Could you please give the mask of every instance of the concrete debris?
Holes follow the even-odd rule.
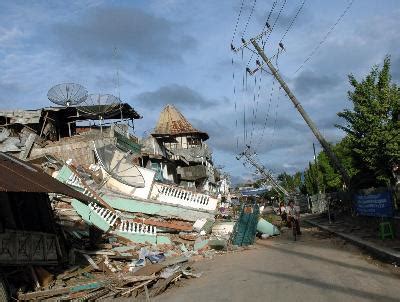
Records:
[[[262,218],[261,217],[258,221],[257,226],[257,231],[263,234],[266,234],[270,236],[277,235],[281,234],[280,233],[279,229],[274,225]]]

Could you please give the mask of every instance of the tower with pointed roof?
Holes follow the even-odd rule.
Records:
[[[176,163],[178,178],[180,179],[179,184],[183,186],[200,188],[209,192],[209,185],[215,182],[214,171],[215,169],[212,160],[212,153],[205,141],[209,138],[208,134],[197,129],[191,124],[175,106],[171,105],[167,105],[162,111],[152,134],[151,135],[156,139],[158,143],[164,147],[168,154],[168,158]]]
[[[187,120],[179,110],[172,105],[167,105],[161,113],[158,122],[151,136],[155,137],[160,142],[169,150],[180,150],[179,153],[181,153],[181,150],[197,148],[207,146],[203,143],[209,138],[208,133],[200,131],[193,127],[191,123]]]
[[[155,137],[176,137],[188,135],[189,136],[196,136],[204,141],[209,138],[208,134],[200,131],[194,128],[189,121],[185,118],[181,112],[176,109],[173,105],[168,104],[161,113],[157,124],[152,135]]]

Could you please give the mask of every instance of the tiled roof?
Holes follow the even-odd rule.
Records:
[[[158,136],[176,136],[181,135],[196,134],[201,137],[205,140],[209,138],[208,134],[200,131],[194,128],[186,118],[172,105],[167,105],[161,113],[157,124],[152,135],[157,137]]]

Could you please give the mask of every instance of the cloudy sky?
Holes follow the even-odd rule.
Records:
[[[236,154],[243,150],[244,143],[251,145],[262,163],[275,172],[302,170],[312,158],[315,139],[285,94],[266,72],[245,76],[245,67],[255,68],[256,55],[246,49],[235,54],[230,51],[230,41],[238,48],[243,36],[246,40],[259,34],[267,19],[273,30],[271,34],[263,37],[266,55],[272,56],[277,53],[279,42],[282,38],[286,50],[274,59],[282,75],[307,111],[330,142],[337,142],[343,135],[333,124],[342,122],[337,118],[337,112],[350,105],[346,95],[348,90],[347,75],[352,73],[359,77],[364,76],[373,64],[381,64],[386,53],[391,55],[394,80],[400,81],[400,6],[398,1],[355,0],[346,14],[320,47],[313,51],[337,20],[351,0],[326,1],[307,0],[290,30],[283,36],[304,0],[243,0],[223,1],[186,1],[176,0],[142,1],[10,1],[0,1],[0,108],[34,108],[51,105],[46,97],[48,89],[57,83],[74,82],[82,84],[92,93],[109,93],[119,95],[142,115],[143,119],[136,121],[136,135],[142,136],[151,132],[164,105],[172,102],[198,129],[210,133],[209,145],[213,148],[215,162],[231,173],[235,181],[252,178],[252,170],[235,159]],[[310,53],[314,53],[300,70],[296,72]],[[240,11],[240,18],[235,32],[236,23]]]

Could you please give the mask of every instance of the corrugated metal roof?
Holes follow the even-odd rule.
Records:
[[[122,103],[113,106],[107,105],[79,106],[61,107],[47,107],[36,110],[0,110],[0,117],[9,118],[8,124],[35,124],[39,123],[42,116],[45,112],[65,112],[65,115],[71,119],[71,120],[98,119],[98,115],[93,112],[100,111],[98,112],[108,111],[103,115],[103,119],[120,119],[122,117],[126,119],[138,119],[142,118],[138,112],[127,103]],[[87,113],[92,111],[93,113]]]
[[[163,110],[160,115],[160,117],[152,135],[155,136],[163,136],[168,135],[175,136],[185,134],[196,134],[205,139],[209,138],[208,134],[200,131],[194,128],[184,116],[175,107],[171,105],[167,105]]]
[[[5,192],[24,192],[47,193],[58,193],[77,199],[88,202],[92,202],[92,199],[73,189],[55,179],[44,172],[39,168],[18,159],[6,153],[0,152],[0,191]]]

